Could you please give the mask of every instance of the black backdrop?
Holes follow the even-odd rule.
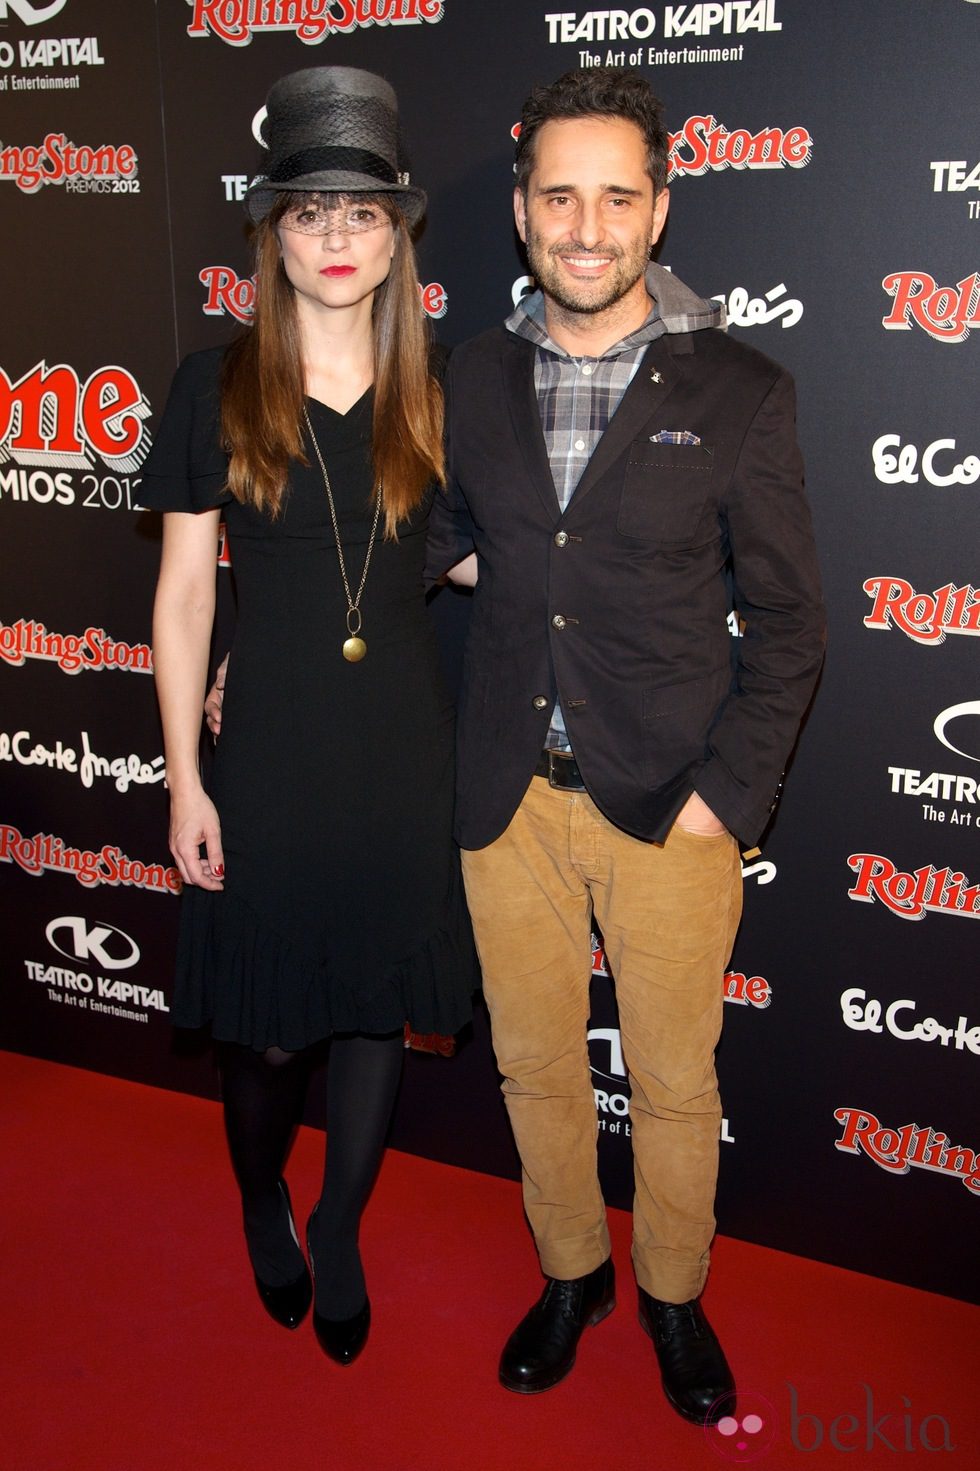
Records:
[[[217,1080],[205,1045],[172,1041],[167,1014],[177,904],[168,867],[161,747],[147,650],[159,528],[138,506],[139,472],[174,365],[185,352],[227,339],[249,302],[240,194],[261,160],[252,125],[271,81],[288,70],[329,61],[382,71],[397,88],[418,179],[431,198],[419,259],[426,306],[449,345],[505,316],[524,273],[510,217],[512,129],[528,86],[576,65],[637,64],[665,98],[675,140],[671,219],[658,257],[702,293],[726,298],[733,330],[793,369],[831,617],[829,662],[773,828],[746,862],[746,913],[730,974],[720,1067],[726,1112],[718,1216],[723,1232],[973,1300],[980,1130],[970,1091],[980,1051],[976,964],[980,912],[978,635],[976,349],[980,310],[980,156],[975,77],[980,5],[971,0],[768,0],[560,11],[537,0],[129,0],[7,0],[0,4],[0,183],[5,281],[0,382],[0,868],[5,908],[0,1041],[7,1047],[164,1086],[214,1095]],[[517,1172],[482,1017],[453,1060],[411,1057],[393,1142],[402,1148],[505,1175]],[[592,1050],[608,1198],[628,1206],[631,1193],[625,1093],[611,991],[597,952]],[[460,659],[467,601],[446,591],[432,605],[451,665]],[[219,641],[233,616],[230,572],[222,568]]]

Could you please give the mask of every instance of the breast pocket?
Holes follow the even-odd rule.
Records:
[[[691,547],[713,539],[718,531],[710,512],[713,482],[713,454],[704,446],[688,446],[643,442],[632,446],[622,489],[617,524],[619,533],[667,548]]]

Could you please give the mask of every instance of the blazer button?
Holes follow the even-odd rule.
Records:
[[[568,533],[564,531],[558,531],[554,537],[554,544],[561,549],[567,545],[569,538]]]
[[[558,630],[564,629],[566,625],[566,620],[560,613],[553,616],[551,621],[554,628]]]
[[[549,702],[546,696],[539,695],[533,698],[532,703],[533,708],[538,711],[545,710],[548,706]]]

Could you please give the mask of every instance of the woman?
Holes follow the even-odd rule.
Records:
[[[178,1026],[210,1025],[220,1047],[228,1140],[241,1193],[246,1242],[261,1299],[276,1321],[295,1328],[314,1298],[314,1325],[322,1347],[336,1362],[350,1363],[365,1343],[371,1312],[358,1247],[360,1217],[380,1160],[401,1071],[404,1029],[452,1034],[468,1019],[473,953],[451,842],[452,716],[423,599],[422,568],[429,502],[443,475],[441,393],[431,374],[410,232],[426,200],[400,173],[395,98],[387,82],[357,69],[324,66],[289,75],[274,86],[267,102],[268,169],[245,196],[254,231],[257,292],[253,324],[229,350],[195,353],[180,366],[144,476],[141,500],[167,513],[154,617],[154,652],[171,802],[171,848],[185,882],[173,1016]],[[314,1284],[300,1248],[282,1170],[305,1079],[308,1048],[330,1036],[325,1181],[306,1231]],[[239,613],[225,692],[225,720],[208,796],[198,773],[198,745],[212,625],[219,516],[229,529]]]

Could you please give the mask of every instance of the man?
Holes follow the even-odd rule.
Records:
[[[720,332],[721,313],[648,259],[667,219],[667,140],[658,103],[639,74],[591,68],[534,91],[525,106],[517,151],[515,217],[538,288],[502,326],[455,350],[446,382],[451,484],[432,515],[430,570],[434,577],[476,548],[478,571],[459,714],[457,830],[507,1107],[523,1165],[524,1200],[547,1285],[504,1348],[499,1375],[506,1388],[528,1394],[551,1388],[572,1368],[580,1335],[614,1307],[614,1272],[596,1166],[597,1122],[586,1041],[593,913],[615,981],[624,1055],[629,1072],[636,1185],[633,1252],[642,1325],[653,1340],[668,1400],[688,1420],[712,1423],[735,1409],[733,1376],[698,1300],[707,1272],[721,1115],[713,1059],[722,1017],[722,980],[740,915],[739,841],[755,841],[766,821],[821,663],[823,625],[818,576],[795,436],[792,381],[776,364]],[[734,667],[727,621],[731,592],[744,626]]]

